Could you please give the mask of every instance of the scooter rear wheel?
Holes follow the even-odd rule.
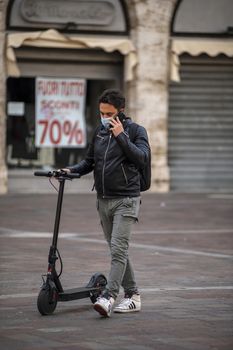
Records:
[[[57,301],[57,293],[55,289],[54,289],[51,291],[49,291],[49,289],[41,289],[41,290],[38,296],[37,303],[38,311],[39,311],[41,315],[51,315],[54,311],[56,309]],[[51,293],[52,291],[52,299],[51,297]]]
[[[96,302],[98,297],[100,296],[101,292],[107,284],[107,280],[105,276],[104,275],[100,273],[97,273],[93,275],[89,282],[88,287],[94,287],[94,288],[98,287],[99,289],[99,290],[91,292],[90,295],[90,299],[93,304]]]

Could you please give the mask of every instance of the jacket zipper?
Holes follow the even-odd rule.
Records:
[[[103,198],[105,197],[105,193],[104,182],[104,174],[106,163],[106,158],[110,143],[112,135],[113,134],[110,134],[107,147],[105,153],[104,157],[104,161],[102,173],[102,178],[103,194]]]
[[[122,163],[121,162],[121,166],[124,177],[127,185],[128,185],[128,181],[124,167]]]

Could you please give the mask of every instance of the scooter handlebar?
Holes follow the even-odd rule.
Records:
[[[78,173],[67,173],[63,171],[60,171],[56,170],[54,171],[36,171],[34,172],[34,176],[52,177],[58,178],[61,177],[65,178],[70,179],[80,178],[82,176]]]
[[[71,173],[64,175],[71,179],[79,178],[82,176],[78,173]]]
[[[35,171],[34,174],[34,176],[38,176],[51,177],[53,176],[53,172],[49,171]]]

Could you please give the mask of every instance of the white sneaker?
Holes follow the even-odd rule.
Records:
[[[141,309],[141,299],[139,294],[134,294],[130,297],[127,297],[127,295],[120,301],[119,305],[114,308],[114,312],[117,313],[123,313],[140,311]]]
[[[98,312],[103,316],[106,317],[110,317],[110,316],[113,306],[115,299],[111,297],[108,299],[104,297],[99,297],[95,303],[94,305],[94,309]]]

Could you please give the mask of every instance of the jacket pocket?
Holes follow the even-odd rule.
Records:
[[[138,221],[138,218],[140,206],[140,197],[132,197],[130,198],[128,197],[123,199],[123,205],[125,208],[124,213],[123,211],[122,216],[126,217],[130,217],[136,219],[134,220]]]
[[[121,167],[125,181],[128,186],[128,180],[124,167],[123,163],[121,163]]]

